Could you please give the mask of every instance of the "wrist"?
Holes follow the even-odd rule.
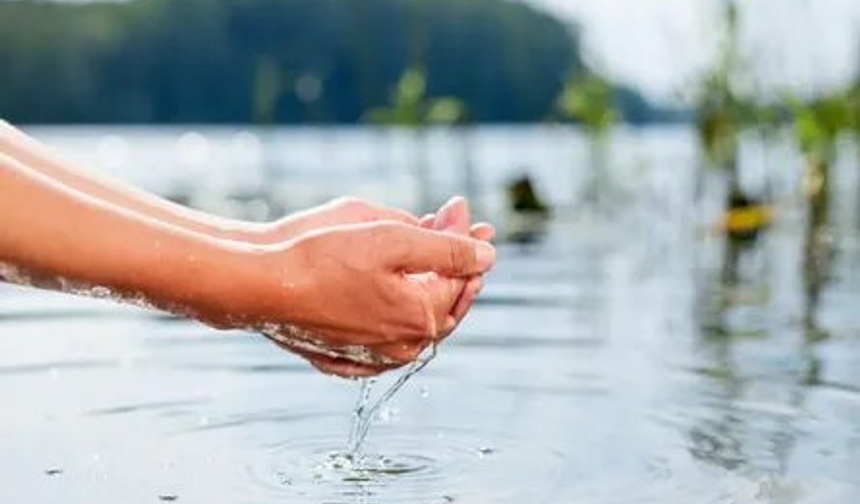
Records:
[[[207,276],[201,292],[200,318],[219,327],[240,329],[259,328],[266,323],[292,323],[301,310],[298,292],[297,268],[293,266],[295,254],[291,246],[280,247],[222,242],[215,248],[212,274]]]
[[[224,240],[241,244],[263,245],[267,243],[265,238],[268,232],[268,225],[264,223],[250,222],[219,217],[215,217],[182,207],[181,211],[185,213],[186,223],[182,225],[191,231],[201,233],[214,240]]]

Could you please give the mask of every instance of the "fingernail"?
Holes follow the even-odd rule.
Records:
[[[483,271],[491,269],[495,263],[496,257],[495,248],[487,242],[479,242],[476,248],[476,258],[479,269]]]
[[[440,335],[440,339],[450,334],[457,326],[457,320],[451,315],[447,316],[444,328]]]

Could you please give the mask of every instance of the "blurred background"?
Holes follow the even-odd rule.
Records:
[[[860,2],[849,0],[188,0],[71,1],[0,0],[0,117],[20,126],[84,167],[108,173],[193,207],[245,219],[266,220],[346,194],[426,213],[456,193],[467,195],[477,216],[500,227],[500,265],[462,332],[424,376],[420,395],[406,391],[399,414],[390,414],[376,437],[383,451],[427,456],[427,466],[410,476],[365,485],[323,477],[331,485],[304,484],[305,469],[273,462],[310,456],[336,439],[353,391],[323,381],[257,340],[203,337],[208,329],[110,305],[6,288],[0,292],[0,391],[41,390],[10,404],[5,427],[19,438],[2,452],[20,454],[0,470],[0,500],[30,498],[35,483],[48,502],[76,494],[108,501],[131,482],[141,495],[237,502],[225,485],[239,479],[252,497],[298,495],[327,502],[438,502],[855,502],[860,482],[860,188]],[[56,450],[32,449],[46,430],[77,435],[98,424],[106,437],[133,444],[122,449],[85,436]],[[50,469],[97,476],[50,488],[38,485]],[[193,457],[213,430],[222,448],[204,468]],[[274,397],[297,383],[316,393],[295,396],[287,408]],[[325,440],[274,446],[285,434],[296,439],[318,432]],[[141,439],[126,440],[121,426],[131,417]],[[58,332],[77,336],[58,346],[46,342]],[[252,469],[231,479],[231,470],[226,460]],[[203,486],[192,474],[206,474],[219,485]],[[58,388],[77,401],[55,403]],[[296,408],[313,412],[304,417],[289,416]]]

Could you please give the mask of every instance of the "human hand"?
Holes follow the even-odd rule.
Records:
[[[395,221],[439,231],[468,236],[484,241],[490,241],[495,235],[495,229],[487,223],[471,225],[471,214],[466,200],[461,197],[452,198],[435,214],[431,214],[420,220],[411,214],[402,210],[376,205],[360,199],[348,197],[334,200],[324,205],[286,217],[267,226],[264,241],[292,238],[311,231],[339,225],[389,221]],[[441,277],[432,272],[413,276],[427,290],[437,292],[436,296],[443,297],[446,292],[460,292],[459,297],[450,315],[455,323],[443,331],[439,338],[448,337],[465,318],[483,287],[482,275],[464,280]],[[328,374],[343,376],[359,376],[374,375],[380,372],[378,368],[365,366],[316,349],[312,350],[304,346],[302,354],[317,368]],[[397,343],[392,343],[390,351],[396,351]],[[286,339],[295,342],[295,335]],[[299,350],[294,343],[292,351]],[[285,340],[276,336],[275,340]]]
[[[323,205],[290,215],[270,223],[256,225],[250,229],[247,235],[247,241],[260,244],[278,244],[316,230],[337,226],[378,222],[385,221],[401,222],[405,224],[418,225],[419,219],[407,211],[374,204],[359,198],[349,197],[343,197],[331,201]]]
[[[417,282],[435,298],[442,298],[455,292],[457,296],[457,301],[450,313],[449,323],[435,343],[449,336],[464,319],[470,310],[483,286],[483,274],[465,279],[449,277],[432,272],[412,274],[411,278]],[[491,241],[495,235],[494,227],[486,223],[471,225],[471,217],[468,205],[464,197],[451,198],[436,214],[428,215],[421,219],[420,224],[424,228],[462,236],[470,236],[476,240]],[[322,355],[318,352],[306,352],[305,357],[316,367],[325,373],[344,377],[371,376],[398,366],[383,368],[376,366],[369,366],[343,359],[334,358],[330,355]],[[378,348],[396,352],[400,343],[392,343]]]
[[[250,281],[241,282],[211,305],[229,308],[201,314],[203,319],[220,326],[250,328],[265,332],[280,345],[306,358],[327,372],[350,376],[375,374],[412,362],[425,347],[452,331],[458,320],[451,315],[462,294],[454,283],[435,283],[422,281],[414,274],[432,272],[449,278],[467,278],[487,272],[494,264],[495,252],[490,244],[469,238],[436,232],[405,224],[387,222],[329,228],[303,235],[283,246],[259,248],[253,256],[255,274]],[[293,327],[300,327],[303,333],[294,333]],[[312,341],[302,335],[313,335]]]
[[[461,197],[451,198],[436,214],[430,214],[424,217],[419,221],[419,225],[426,228],[462,236],[470,236],[476,239],[489,242],[495,237],[495,228],[487,223],[471,224],[471,212],[467,201]],[[453,282],[453,288],[460,291],[461,295],[451,314],[459,324],[465,318],[483,287],[483,276],[481,275],[466,279],[441,277],[435,274],[428,274],[434,282]]]

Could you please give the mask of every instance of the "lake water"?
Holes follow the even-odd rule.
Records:
[[[440,348],[439,356],[381,411],[364,450],[380,470],[360,473],[338,468],[331,455],[345,450],[358,384],[322,376],[257,335],[217,332],[193,323],[105,302],[0,285],[0,503],[79,503],[132,502],[374,504],[514,503],[591,504],[856,503],[860,497],[860,243],[857,231],[856,167],[850,154],[842,159],[827,274],[812,286],[803,270],[803,210],[794,198],[801,162],[786,148],[759,149],[753,141],[744,149],[748,187],[768,187],[780,200],[776,225],[743,251],[736,266],[738,281],[723,282],[723,240],[706,229],[722,196],[712,174],[698,179],[695,150],[685,129],[622,132],[613,144],[612,205],[598,213],[570,208],[584,179],[585,141],[570,130],[502,128],[472,132],[467,139],[439,131],[426,143],[435,199],[470,186],[484,213],[505,226],[500,187],[512,176],[527,169],[547,196],[563,208],[543,239],[529,245],[500,244],[499,265],[476,308],[458,333]],[[275,130],[68,129],[39,128],[33,131],[84,164],[93,164],[142,185],[223,212],[259,215],[349,192],[409,206],[416,202],[413,140],[407,135],[355,130]],[[821,294],[814,316],[807,317],[810,288]],[[475,170],[471,183],[462,178],[466,164]]]

